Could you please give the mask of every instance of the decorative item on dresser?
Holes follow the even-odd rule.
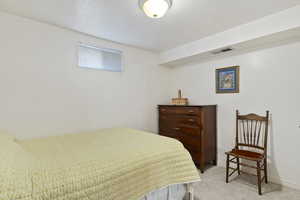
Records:
[[[182,94],[181,90],[178,90],[178,98],[172,98],[172,105],[188,105],[188,98],[182,98]]]
[[[165,136],[177,139],[182,142],[185,147],[190,153],[196,165],[200,170],[203,174],[205,168],[207,164],[217,165],[217,149],[216,144],[217,138],[216,117],[217,105],[203,105],[187,106],[165,105],[158,105],[159,114],[159,134]]]

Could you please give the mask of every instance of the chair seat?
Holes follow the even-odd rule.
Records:
[[[231,150],[233,151],[227,152],[226,153],[226,154],[230,154],[229,155],[244,159],[256,161],[259,161],[264,159],[264,155],[263,154],[251,151],[235,149]]]

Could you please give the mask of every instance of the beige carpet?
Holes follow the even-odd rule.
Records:
[[[263,195],[259,196],[257,192],[256,181],[256,176],[242,175],[236,178],[231,179],[230,183],[226,184],[225,181],[225,169],[220,167],[214,167],[209,169],[201,176],[203,182],[194,184],[194,190],[195,200],[300,200],[300,191],[278,185],[273,183],[263,184],[262,189]]]

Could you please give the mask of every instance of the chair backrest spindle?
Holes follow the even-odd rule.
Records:
[[[260,150],[266,153],[267,149],[268,128],[269,116],[269,111],[266,112],[266,116],[260,116],[256,114],[251,113],[251,114],[244,115],[240,115],[238,109],[236,112],[236,147],[234,148],[238,149],[241,147],[246,148],[250,148]]]

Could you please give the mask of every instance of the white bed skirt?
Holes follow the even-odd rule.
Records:
[[[162,189],[156,190],[150,193],[140,200],[183,200],[183,199],[187,193],[187,185],[185,184],[178,184],[176,185],[172,185]]]

